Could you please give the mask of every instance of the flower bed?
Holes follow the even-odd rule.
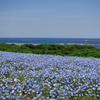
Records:
[[[65,56],[67,57],[60,56],[48,55],[21,53],[16,53],[6,52],[0,51],[0,99],[3,100],[7,99],[10,100],[25,100],[23,99],[30,100],[51,100],[56,100],[67,99],[67,98],[71,99],[75,99],[78,97],[87,97],[91,96],[95,98],[99,98],[100,96],[100,59],[98,58],[75,57]]]

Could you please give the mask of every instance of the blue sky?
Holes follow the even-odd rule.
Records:
[[[100,38],[100,0],[0,0],[0,37],[16,37],[21,38],[19,37],[31,38]]]

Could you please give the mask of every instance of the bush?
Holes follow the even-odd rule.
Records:
[[[18,45],[12,44],[0,43],[0,50],[3,51],[18,52],[28,53],[41,54],[49,54],[56,55],[69,56],[73,56],[88,57],[95,57],[100,58],[100,49],[90,46],[84,45],[72,45],[68,46],[70,45],[66,45],[50,44],[42,44],[38,45],[26,44],[20,46]]]
[[[27,48],[34,49],[35,47],[35,45],[29,44],[24,44],[24,46],[29,47]]]

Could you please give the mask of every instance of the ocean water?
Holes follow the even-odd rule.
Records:
[[[86,38],[0,38],[0,44],[1,42],[6,43],[27,43],[31,44],[29,43],[36,44],[61,44],[62,43],[66,45],[66,44],[73,43],[79,44],[83,45],[81,44],[92,45],[96,47],[96,48],[100,48],[100,39]]]

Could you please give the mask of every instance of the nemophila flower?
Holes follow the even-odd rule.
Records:
[[[19,99],[23,99],[24,98],[23,95],[27,97],[27,99],[33,98],[33,100],[37,98],[42,98],[43,100],[52,99],[56,100],[54,99],[68,98],[74,96],[72,95],[79,96],[83,96],[83,94],[88,95],[93,95],[94,92],[92,91],[96,90],[96,95],[99,96],[100,92],[99,93],[100,81],[100,72],[99,68],[100,64],[100,59],[98,58],[75,57],[67,57],[48,55],[40,55],[34,54],[16,53],[6,52],[0,51],[0,76],[0,93],[4,95],[1,97],[6,99],[9,98],[15,99],[15,98]],[[7,96],[5,95],[7,93],[12,95]]]

